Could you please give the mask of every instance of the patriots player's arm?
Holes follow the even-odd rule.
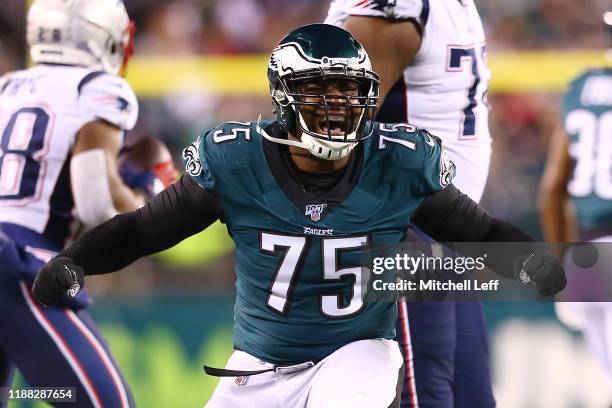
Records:
[[[34,282],[32,290],[35,298],[44,305],[54,304],[69,290],[77,284],[82,288],[85,275],[105,274],[116,271],[130,264],[139,258],[170,248],[184,239],[204,229],[222,217],[223,212],[220,203],[214,195],[200,186],[189,176],[183,176],[180,180],[168,187],[142,207],[135,211],[118,215],[86,233],[56,257],[41,268]]]
[[[571,160],[568,150],[568,139],[562,127],[558,126],[551,138],[546,166],[539,188],[539,210],[544,237],[548,242],[563,242],[574,241],[577,235],[574,216],[570,205],[567,187],[570,178]]]
[[[72,157],[70,163],[70,174],[72,191],[78,218],[89,227],[93,227],[121,212],[132,211],[144,204],[144,199],[135,193],[121,178],[118,172],[116,160],[123,142],[123,132],[131,130],[135,125],[138,114],[138,102],[132,89],[124,79],[102,71],[89,71],[80,81],[77,87],[76,107],[82,120],[82,124],[76,135],[72,148]]]
[[[77,215],[81,221],[89,227],[93,227],[111,218],[118,213],[132,211],[144,204],[144,198],[124,184],[118,172],[117,158],[122,142],[122,130],[117,126],[101,119],[84,124],[77,134],[75,143],[73,147],[71,165],[71,182]]]
[[[383,102],[385,97],[390,90],[400,77],[407,66],[411,64],[421,45],[421,28],[414,19],[402,20],[395,20],[366,16],[351,15],[344,24],[344,28],[351,32],[363,45],[372,61],[373,69],[379,74],[381,83],[380,88],[379,107]]]
[[[381,79],[379,105],[383,104],[384,98],[402,74],[406,67],[411,64],[421,45],[421,30],[414,20],[391,20],[374,17],[362,16],[350,16],[345,24],[345,28],[349,31],[364,45],[371,59],[374,70],[379,74]]]
[[[565,273],[558,259],[544,248],[542,244],[534,240],[529,234],[510,224],[494,217],[451,184],[449,186],[424,198],[412,219],[413,223],[438,242],[511,242],[532,243],[529,253],[525,253],[525,248],[520,248],[509,247],[506,252],[507,257],[489,257],[485,263],[492,269],[501,275],[513,279],[518,279],[526,283],[533,280],[542,295],[549,296],[560,292],[566,285]],[[521,277],[520,273],[526,274]]]

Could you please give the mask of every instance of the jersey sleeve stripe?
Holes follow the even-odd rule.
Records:
[[[9,80],[5,80],[1,87],[0,88],[0,94],[2,94],[9,84],[10,82]]]
[[[419,21],[424,30],[427,23],[429,15],[429,0],[423,0],[422,4],[422,8],[421,12],[419,16]]]
[[[82,78],[77,87],[77,91],[79,95],[80,95],[82,88],[88,83],[92,81],[92,80],[105,73],[104,71],[95,71],[89,73]]]
[[[352,7],[355,8],[367,8],[369,5],[370,4],[370,0],[363,0],[358,2]]]

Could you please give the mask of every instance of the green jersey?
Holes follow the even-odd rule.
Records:
[[[286,146],[271,142],[262,136],[263,131],[277,135],[282,132],[276,122],[267,121],[259,123],[228,122],[205,133],[184,152],[187,171],[202,186],[218,198],[224,211],[224,221],[235,244],[236,296],[234,338],[235,347],[268,362],[287,363],[322,359],[349,342],[370,338],[393,338],[397,310],[393,302],[368,302],[364,300],[370,271],[362,267],[362,251],[369,246],[400,243],[413,214],[424,197],[444,188],[454,177],[454,167],[443,152],[439,140],[426,132],[404,124],[392,125],[368,122],[365,133],[372,134],[355,148],[339,181],[327,191],[317,194],[306,192],[295,168],[290,161]]]
[[[564,126],[569,139],[569,153],[572,159],[572,173],[567,188],[569,194],[575,203],[578,226],[582,234],[612,229],[612,68],[588,70],[572,82],[570,88],[564,98]]]

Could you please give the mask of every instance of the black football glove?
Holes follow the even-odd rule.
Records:
[[[540,293],[545,296],[552,296],[564,289],[567,283],[564,270],[557,257],[544,250],[538,250],[530,254],[516,258],[513,265],[515,277],[522,283],[527,284],[531,282],[535,283]]]
[[[51,306],[61,299],[66,293],[69,298],[75,297],[84,285],[84,270],[73,262],[69,257],[58,257],[53,259],[41,267],[33,284],[32,291],[34,297],[37,301],[46,306]]]

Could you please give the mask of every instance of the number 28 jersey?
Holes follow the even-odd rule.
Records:
[[[125,80],[117,76],[83,67],[41,64],[29,69],[9,73],[0,78],[0,223],[13,223],[39,233],[50,249],[61,249],[69,236],[69,225],[72,220],[73,203],[69,170],[71,153],[78,131],[87,123],[100,119],[115,125],[124,130],[129,130],[134,126],[138,113],[138,105],[132,89]]]
[[[291,176],[291,169],[285,148],[262,137],[276,123],[267,121],[260,124],[230,122],[208,132],[183,152],[187,172],[202,186],[218,197],[224,212],[224,221],[235,243],[236,294],[234,340],[236,347],[265,361],[286,363],[322,359],[347,343],[365,338],[393,338],[397,308],[393,302],[366,302],[364,297],[370,272],[361,268],[364,249],[372,246],[397,244],[401,241],[412,216],[424,197],[441,189],[450,183],[454,173],[453,165],[443,154],[439,139],[409,125],[387,125],[367,122],[373,133],[353,151],[343,176],[332,189],[321,195],[312,195],[301,187],[298,177]]]

